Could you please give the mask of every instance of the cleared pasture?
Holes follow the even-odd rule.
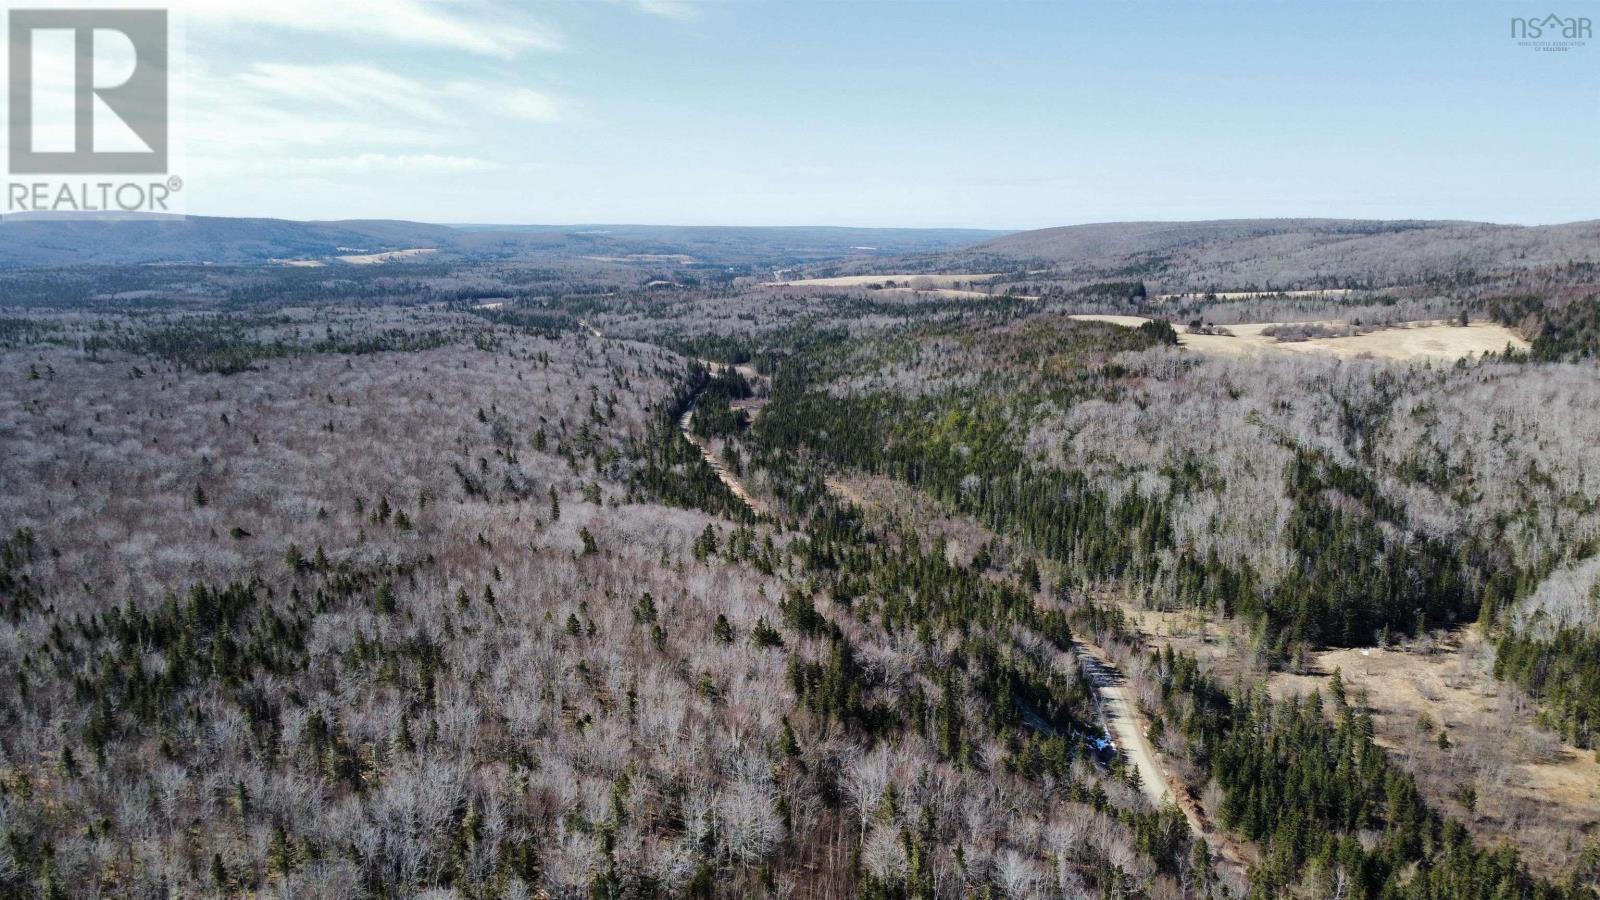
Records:
[[[961,288],[983,280],[995,277],[997,273],[973,273],[939,274],[904,273],[843,276],[767,282],[764,286],[815,287],[864,287],[870,285],[879,285],[886,287],[907,288],[920,290]]]
[[[1437,360],[1446,362],[1506,350],[1508,346],[1519,351],[1526,351],[1530,345],[1512,330],[1496,323],[1480,321],[1463,326],[1442,321],[1428,321],[1378,329],[1366,333],[1283,341],[1267,332],[1271,329],[1307,323],[1252,323],[1225,326],[1226,333],[1208,334],[1180,333],[1180,345],[1200,352],[1232,356],[1271,352],[1324,354],[1344,358],[1370,357],[1403,361]],[[1144,317],[1123,315],[1073,315],[1075,320],[1105,322],[1134,328],[1150,320]],[[1314,323],[1343,327],[1344,323]]]

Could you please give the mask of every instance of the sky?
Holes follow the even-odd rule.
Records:
[[[1350,3],[841,2],[587,0],[542,3],[445,0],[197,0],[173,9],[180,28],[174,170],[183,176],[189,213],[307,218],[400,218],[434,222],[1036,227],[1116,220],[1294,216],[1470,219],[1534,224],[1600,217],[1600,40],[1567,52],[1537,52],[1511,38],[1510,17],[1554,13],[1600,20],[1600,4]]]

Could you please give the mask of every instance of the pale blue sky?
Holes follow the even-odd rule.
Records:
[[[197,0],[187,14],[186,132],[189,212],[302,218],[389,217],[455,222],[782,224],[1034,227],[1107,220],[1282,216],[1465,218],[1537,224],[1600,216],[1600,41],[1565,53],[1534,52],[1510,38],[1510,17],[1554,12],[1600,20],[1600,4],[1269,3],[1110,4],[907,2],[685,2],[614,0],[529,4],[378,0],[259,3]]]

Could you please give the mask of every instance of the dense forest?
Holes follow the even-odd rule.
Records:
[[[1034,605],[1029,581],[955,562],[888,522],[869,524],[796,469],[793,513],[774,523],[743,509],[676,428],[683,409],[747,397],[751,385],[658,349],[452,314],[343,311],[357,335],[385,333],[396,315],[439,340],[360,353],[325,346],[251,355],[246,366],[197,366],[162,342],[78,349],[42,339],[6,359],[7,538],[0,556],[7,668],[17,674],[3,695],[3,891],[11,897],[170,893],[400,896],[431,888],[465,896],[746,896],[754,894],[1173,896],[1211,875],[1176,814],[1143,803],[1119,766],[1108,766],[1088,684],[1071,661],[1065,612]],[[226,318],[193,322],[185,346],[258,345],[281,324]],[[749,426],[707,417],[708,430]]]
[[[1202,550],[1182,526],[1198,496],[1228,490],[1227,477],[1200,455],[1169,456],[1148,476],[1129,477],[1129,458],[1107,460],[1112,479],[1059,463],[1037,450],[1041,425],[1076,406],[1138,403],[1153,364],[1112,361],[1158,351],[1166,342],[1135,329],[1031,324],[955,343],[944,326],[915,326],[845,352],[800,350],[776,366],[773,397],[754,433],[767,458],[811,450],[834,465],[901,481],[1004,534],[1014,535],[1062,567],[1065,591],[1131,590],[1242,621],[1270,666],[1299,669],[1318,648],[1381,645],[1455,623],[1478,621],[1502,633],[1495,673],[1547,705],[1539,720],[1582,749],[1590,745],[1592,642],[1581,628],[1546,638],[1511,622],[1507,616],[1563,560],[1592,555],[1593,539],[1534,541],[1510,521],[1537,514],[1526,496],[1493,499],[1510,504],[1504,519],[1463,516],[1446,530],[1420,523],[1440,500],[1416,497],[1418,486],[1430,486],[1453,506],[1486,504],[1417,462],[1441,450],[1417,443],[1396,454],[1391,419],[1414,391],[1436,397],[1457,373],[1371,371],[1364,398],[1337,399],[1337,417],[1308,433],[1271,425],[1259,407],[1249,417],[1279,449],[1282,512],[1276,529],[1278,569],[1268,578],[1252,564],[1251,553],[1228,558],[1218,546]],[[1231,698],[1217,689],[1219,723],[1186,739],[1208,750],[1198,768],[1230,797],[1218,816],[1269,854],[1252,883],[1259,896],[1277,896],[1292,884],[1332,877],[1328,890],[1347,896],[1542,896],[1558,896],[1579,886],[1557,887],[1528,874],[1513,852],[1480,852],[1461,825],[1439,817],[1373,743],[1370,728],[1352,744],[1352,719],[1283,711],[1248,692]],[[1366,782],[1327,789],[1384,798],[1397,809],[1392,843],[1380,852],[1342,847],[1339,839],[1386,821],[1377,813],[1330,812],[1328,821],[1286,823],[1294,849],[1279,857],[1274,837],[1281,824],[1251,817],[1321,802],[1311,795],[1254,793],[1276,771],[1275,789],[1302,783],[1280,775],[1297,769],[1343,771],[1339,758],[1354,759]],[[1562,528],[1565,535],[1593,535],[1594,500],[1576,470],[1577,482],[1559,482],[1547,471],[1546,488],[1573,490],[1562,503],[1584,518]],[[1261,739],[1285,715],[1288,748],[1309,743],[1321,756],[1296,762],[1296,753],[1267,746],[1271,756],[1251,761]],[[1210,756],[1234,727],[1249,738],[1229,756]],[[1418,861],[1434,867],[1427,885],[1406,881]],[[1326,829],[1328,844],[1308,846],[1313,828]],[[1438,410],[1422,407],[1412,420],[1437,421]],[[1508,555],[1508,543],[1528,548]]]
[[[1559,306],[1547,304],[1537,295],[1520,295],[1492,300],[1488,307],[1490,314],[1499,321],[1522,330],[1533,344],[1527,356],[1537,362],[1600,357],[1600,295],[1590,294],[1582,298]]]
[[[1117,496],[1083,471],[1040,465],[1028,458],[1024,440],[1036,422],[1064,406],[1121,398],[1133,373],[1119,363],[1095,361],[1106,354],[1171,345],[1172,334],[1089,323],[1020,332],[1009,346],[984,347],[978,356],[1045,372],[1045,377],[1020,382],[999,365],[992,381],[937,392],[877,390],[877,375],[861,379],[868,390],[828,390],[826,364],[800,358],[779,369],[772,405],[759,434],[775,448],[810,447],[837,464],[906,481],[1003,532],[1017,535],[1067,567],[1083,582],[1171,580],[1177,600],[1257,621],[1275,636],[1271,654],[1280,659],[1306,646],[1358,644],[1478,616],[1482,599],[1472,586],[1487,583],[1495,564],[1477,544],[1393,531],[1405,528],[1405,512],[1358,469],[1281,437],[1289,455],[1281,475],[1289,509],[1281,525],[1283,545],[1295,562],[1271,585],[1248,565],[1180,546],[1173,520],[1189,494],[1205,491],[1214,475],[1194,456],[1165,463],[1160,471],[1165,490],[1128,489]],[[893,340],[882,352],[897,365],[904,341],[940,341],[935,332]],[[1344,413],[1352,431],[1376,427],[1349,408]]]
[[[1518,772],[1592,750],[1599,707],[1600,393],[1593,391],[1591,302],[1494,301],[1470,278],[1420,302],[1493,316],[1528,333],[1528,350],[1439,365],[1311,355],[1206,356],[1164,318],[1130,326],[1073,318],[1078,311],[1153,311],[1158,289],[1137,274],[998,294],[752,287],[724,277],[649,289],[608,268],[424,265],[356,273],[220,268],[5,273],[14,293],[0,320],[0,661],[13,676],[0,691],[0,897],[223,896],[1223,898],[1593,898],[1600,850],[1582,833],[1556,849],[1494,805],[1491,755],[1516,752]],[[1334,651],[1404,652],[1470,631],[1485,643],[1484,691],[1537,747],[1462,746],[1474,775],[1447,791],[1383,725],[1399,716],[1322,664]],[[1112,677],[1164,776],[1153,785],[1113,710]],[[1409,726],[1434,754],[1452,753],[1468,730],[1442,720]]]
[[[1548,726],[1579,747],[1596,747],[1596,730],[1600,728],[1600,637],[1584,629],[1568,628],[1549,636],[1509,631],[1499,641],[1495,665],[1495,675],[1517,684],[1545,703],[1548,709],[1542,715]]]

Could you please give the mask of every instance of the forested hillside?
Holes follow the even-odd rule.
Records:
[[[1298,219],[1255,219],[1188,222],[1130,222],[1073,226],[1018,233],[945,254],[953,270],[1002,271],[1048,268],[1088,281],[1138,276],[1154,282],[1164,291],[1226,291],[1325,288],[1376,288],[1526,271],[1570,263],[1591,264],[1600,262],[1596,241],[1600,225],[1592,221],[1533,227],[1446,221]]]
[[[1581,749],[1592,746],[1587,637],[1595,616],[1578,610],[1578,629],[1550,635],[1512,614],[1555,569],[1600,550],[1593,471],[1600,419],[1590,369],[1497,362],[1437,369],[1330,361],[1216,362],[1175,351],[1170,333],[1030,317],[975,336],[943,326],[918,326],[874,340],[800,352],[778,363],[773,398],[753,434],[774,455],[806,446],[833,465],[900,480],[1040,552],[1059,567],[1062,595],[1133,596],[1138,607],[1197,611],[1238,625],[1234,667],[1301,670],[1321,647],[1383,646],[1462,622],[1503,634],[1495,672],[1549,702],[1546,724]],[[1207,727],[1179,707],[1184,747],[1195,748],[1195,789],[1221,788],[1217,817],[1267,853],[1252,890],[1267,897],[1298,884],[1373,896],[1535,896],[1556,889],[1530,876],[1513,854],[1478,856],[1467,831],[1433,812],[1401,811],[1395,804],[1428,805],[1374,745],[1352,747],[1349,728],[1291,706],[1284,712],[1213,685],[1209,695],[1220,721]],[[1341,755],[1377,769],[1335,796],[1387,796],[1388,812],[1330,811],[1329,818],[1253,824],[1239,804],[1274,810],[1324,802],[1293,776],[1296,754],[1318,753],[1309,770],[1337,769]],[[1262,727],[1279,716],[1300,717],[1284,750],[1257,762],[1214,754],[1233,727],[1250,736],[1240,748],[1254,754]],[[1339,846],[1367,826],[1389,829],[1395,843],[1378,858],[1345,857]],[[1439,871],[1437,882],[1415,883],[1408,867],[1419,860]],[[1293,849],[1276,856],[1282,828],[1294,832]],[[1278,800],[1256,793],[1273,778]]]
[[[1478,280],[1406,302],[1494,317],[1528,335],[1527,349],[1429,363],[1326,353],[1210,354],[1134,278],[1028,295],[750,286],[732,273],[663,289],[648,262],[581,268],[435,262],[330,272],[219,267],[10,271],[0,346],[0,661],[13,676],[0,690],[0,896],[929,897],[1588,898],[1600,882],[1600,803],[1587,783],[1600,715],[1600,401],[1580,269],[1544,273],[1559,299]],[[1342,654],[1456,661],[1446,682],[1416,682],[1417,707],[1399,705]],[[1138,306],[1151,318],[1085,321],[1076,312]],[[1193,299],[1206,312],[1245,301]]]
[[[515,258],[537,265],[580,261],[662,263],[672,268],[702,258],[746,264],[756,261],[794,263],[906,253],[937,252],[999,236],[1006,232],[975,229],[776,227],[685,227],[592,224],[574,225],[462,225],[380,220],[296,221],[283,219],[145,215],[120,220],[101,214],[36,217],[7,215],[6,242],[0,246],[0,267],[127,266],[158,264],[249,265],[295,262],[318,265],[377,262],[362,256],[423,248],[457,262],[465,258]]]
[[[3,655],[13,678],[3,694],[3,888],[8,896],[175,893],[399,896],[430,888],[483,897],[669,895],[1176,894],[1213,876],[1174,814],[1150,808],[1092,746],[1098,731],[1086,687],[1067,653],[1064,613],[1032,604],[1027,585],[953,563],[812,493],[785,529],[740,512],[667,421],[704,375],[670,352],[566,332],[555,338],[450,312],[325,310],[363,349],[325,345],[318,326],[302,347],[229,315],[184,324],[142,319],[120,346],[86,349],[74,323],[42,318],[4,358],[5,517]],[[398,342],[377,337],[394,331],[431,338]]]

